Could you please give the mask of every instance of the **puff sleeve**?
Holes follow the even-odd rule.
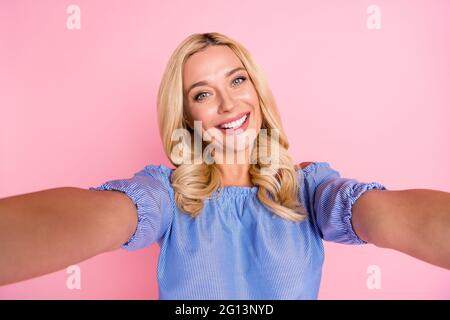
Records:
[[[90,187],[89,190],[112,190],[119,191],[127,195],[133,202],[137,209],[138,220],[136,229],[134,233],[128,241],[122,245],[122,248],[130,251],[134,251],[148,246],[160,240],[169,227],[173,213],[171,198],[168,188],[167,179],[161,166],[149,165],[139,172],[135,173],[133,177],[126,179],[121,179],[108,181],[97,187]]]
[[[385,186],[377,182],[363,182],[353,179],[344,178],[340,176],[339,172],[331,168],[328,162],[318,162],[310,165],[303,169],[305,181],[308,190],[309,206],[313,219],[317,226],[322,239],[325,240],[345,244],[365,244],[368,243],[358,237],[353,228],[351,223],[352,215],[352,206],[361,195],[365,192],[372,189],[386,190]]]

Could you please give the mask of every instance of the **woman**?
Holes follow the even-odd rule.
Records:
[[[179,45],[168,62],[158,94],[158,123],[165,151],[175,169],[160,165],[148,165],[131,178],[109,181],[96,188],[58,188],[7,198],[0,200],[0,245],[3,255],[0,265],[0,284],[10,283],[55,271],[98,254],[120,248],[136,250],[157,242],[160,246],[158,273],[160,299],[317,299],[324,254],[322,239],[347,244],[372,243],[381,247],[393,248],[442,267],[450,268],[450,193],[431,190],[388,191],[380,182],[364,183],[344,178],[326,162],[310,162],[294,165],[288,153],[289,146],[272,94],[262,73],[247,50],[237,42],[219,33],[193,34]]]

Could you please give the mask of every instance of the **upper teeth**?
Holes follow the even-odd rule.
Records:
[[[243,117],[238,120],[228,123],[224,124],[219,127],[223,128],[233,128],[233,129],[241,126],[245,121],[247,117],[247,115],[244,115]]]

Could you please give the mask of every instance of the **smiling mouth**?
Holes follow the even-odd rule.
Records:
[[[233,133],[239,129],[245,130],[247,128],[249,121],[250,116],[250,112],[247,112],[242,118],[224,125],[216,126],[217,129],[224,133]]]

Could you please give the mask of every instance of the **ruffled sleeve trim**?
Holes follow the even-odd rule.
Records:
[[[173,207],[171,203],[171,198],[167,183],[163,178],[168,178],[167,174],[169,172],[159,166],[149,165],[142,170],[136,173],[132,178],[108,181],[98,187],[91,187],[90,190],[110,190],[119,191],[127,195],[135,205],[137,209],[137,226],[135,231],[128,241],[122,245],[122,248],[131,251],[139,249],[151,244],[161,238],[169,226],[173,217]]]

